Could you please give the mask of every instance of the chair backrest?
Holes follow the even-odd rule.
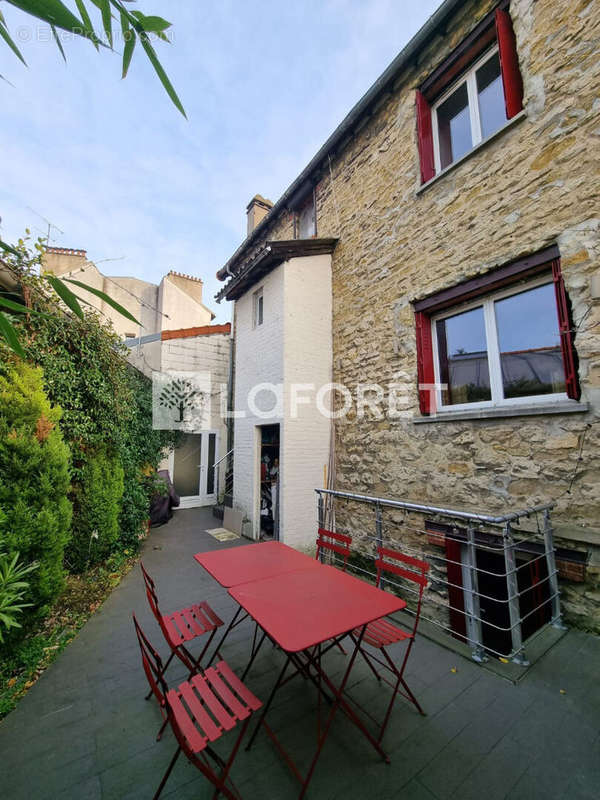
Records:
[[[324,550],[341,556],[343,560],[343,568],[345,571],[350,553],[350,546],[353,538],[349,535],[342,534],[319,527],[316,545],[316,559],[321,561]]]
[[[159,609],[158,600],[154,582],[145,568],[142,562],[140,562],[140,566],[144,580],[148,601],[153,614],[161,626],[162,628],[161,619],[162,616]]]
[[[381,547],[377,547],[378,556],[374,563],[377,570],[377,580],[376,584],[379,588],[384,573],[395,575],[417,584],[419,588],[414,630],[416,631],[420,617],[423,592],[427,582],[427,576],[430,566],[427,562],[405,554],[393,549]]]
[[[142,664],[152,691],[161,706],[165,705],[165,699],[167,691],[166,683],[162,677],[163,669],[163,664],[159,654],[152,646],[139,624],[135,614],[133,614],[133,621],[141,652],[142,658]]]

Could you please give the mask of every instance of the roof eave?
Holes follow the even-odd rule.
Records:
[[[279,240],[266,242],[265,246],[255,258],[251,259],[248,263],[214,298],[219,302],[223,299],[230,300],[237,300],[266,275],[282,263],[293,258],[326,254],[332,253],[338,241],[337,237],[316,239]]]

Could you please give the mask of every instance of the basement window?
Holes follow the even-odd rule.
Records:
[[[253,329],[263,324],[263,289],[262,287],[254,293],[253,296]]]

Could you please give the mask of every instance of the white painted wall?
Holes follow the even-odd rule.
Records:
[[[287,412],[284,423],[282,461],[285,466],[281,474],[281,489],[284,513],[282,529],[284,543],[297,547],[314,544],[317,531],[316,495],[314,489],[323,486],[324,467],[329,459],[331,421],[317,410],[315,401],[316,389],[332,381],[332,316],[331,255],[321,255],[292,259],[287,263],[285,273],[284,377],[286,408],[290,407],[289,388],[291,384],[315,384],[315,391],[306,393],[311,399],[310,404],[297,404],[298,417],[294,420]]]
[[[264,382],[283,384],[284,281],[284,264],[282,264],[236,302],[235,315],[235,410],[245,412],[246,417],[235,419],[234,446],[234,508],[242,511],[251,522],[254,535],[258,536],[258,521],[255,509],[257,502],[259,481],[256,425],[283,423],[282,416],[265,420],[248,411],[248,395],[254,386]],[[253,293],[262,286],[263,292],[263,324],[253,329]],[[267,410],[273,406],[273,396],[262,395],[256,398],[257,408]]]
[[[258,425],[280,423],[280,538],[286,543],[296,547],[310,545],[316,539],[316,500],[314,489],[323,484],[323,466],[328,462],[331,421],[317,412],[312,391],[310,404],[298,406],[298,419],[290,419],[291,383],[314,384],[316,388],[331,381],[332,358],[331,309],[331,256],[322,255],[291,259],[278,267],[236,302],[235,319],[236,323],[235,408],[246,412],[246,416],[235,420],[234,505],[251,520],[254,535],[258,536]],[[248,394],[254,386],[263,382],[283,385],[284,414],[276,418],[262,419],[248,410]],[[264,321],[262,326],[253,329],[253,292],[263,288]],[[273,395],[262,394],[255,398],[259,410],[272,408]]]

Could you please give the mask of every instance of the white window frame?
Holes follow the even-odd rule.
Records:
[[[494,305],[496,301],[545,285],[553,283],[552,276],[544,275],[535,280],[513,285],[500,291],[491,293],[475,300],[459,304],[431,317],[431,329],[435,382],[438,386],[442,383],[439,359],[436,324],[439,321],[482,306],[484,316],[491,395],[491,400],[454,404],[443,404],[443,390],[436,388],[436,408],[439,413],[472,409],[528,405],[541,402],[550,403],[566,401],[568,397],[566,392],[530,395],[516,398],[504,398],[500,356]],[[558,334],[558,312],[555,305],[555,319]]]
[[[496,44],[489,49],[464,73],[455,81],[449,87],[432,106],[432,119],[434,154],[434,164],[436,174],[448,168],[459,159],[455,159],[442,169],[441,160],[437,109],[465,82],[467,87],[469,113],[471,126],[472,146],[469,152],[477,147],[483,141],[476,78],[476,71],[499,51],[498,45]],[[498,131],[494,131],[487,138],[494,136]]]
[[[260,326],[264,323],[264,302],[263,287],[261,287],[254,292],[252,298],[253,314],[252,327],[254,329]],[[260,321],[259,319],[259,300],[262,300],[261,310]]]

